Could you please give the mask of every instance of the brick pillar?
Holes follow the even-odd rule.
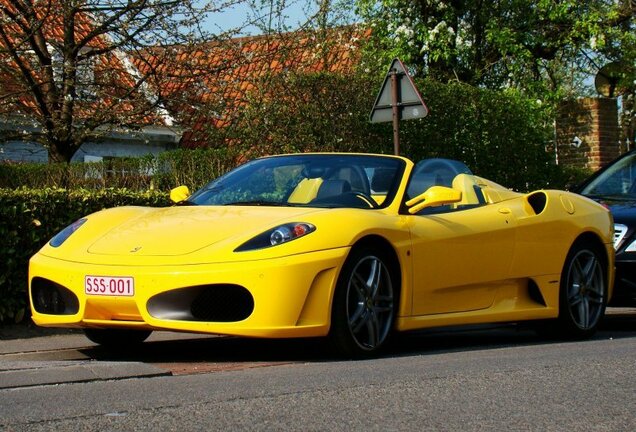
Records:
[[[621,153],[620,145],[617,100],[613,98],[580,98],[580,99],[563,102],[559,107],[556,125],[556,141],[559,164],[596,170],[607,164]]]

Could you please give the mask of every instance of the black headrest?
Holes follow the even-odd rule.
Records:
[[[394,168],[376,168],[374,171],[371,183],[371,189],[375,192],[382,192],[386,193],[391,187],[394,178],[395,170]]]

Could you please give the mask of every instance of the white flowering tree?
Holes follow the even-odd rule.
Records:
[[[519,87],[534,94],[558,97],[575,90],[581,83],[581,76],[576,71],[592,71],[609,60],[633,63],[636,43],[635,13],[636,7],[634,0],[511,0],[492,2],[477,0],[357,0],[358,12],[373,28],[373,43],[370,49],[369,68],[378,63],[381,71],[396,55],[413,67],[414,72],[445,82],[454,80],[492,88]]]

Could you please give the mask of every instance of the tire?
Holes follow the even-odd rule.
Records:
[[[153,331],[147,330],[117,329],[98,329],[86,328],[84,331],[86,337],[93,342],[105,347],[114,349],[127,348],[138,345],[145,341]]]
[[[568,253],[561,276],[559,303],[558,331],[560,336],[570,339],[582,339],[590,337],[596,332],[604,315],[607,302],[608,289],[607,284],[607,261],[601,248],[594,244],[586,241],[580,241],[575,243]]]
[[[338,279],[333,301],[329,339],[337,355],[352,358],[364,358],[376,355],[386,345],[393,327],[399,295],[397,274],[393,271],[385,254],[375,248],[365,247],[358,249],[354,249],[345,263]]]

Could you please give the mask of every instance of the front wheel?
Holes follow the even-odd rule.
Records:
[[[607,264],[600,248],[588,242],[577,242],[568,253],[561,277],[559,309],[559,329],[561,334],[566,337],[578,339],[589,337],[596,331],[604,315],[607,302]]]
[[[397,284],[386,256],[375,248],[355,249],[345,263],[338,280],[333,302],[331,327],[329,337],[338,354],[353,358],[369,357],[375,354],[386,344],[393,326],[397,301]]]

